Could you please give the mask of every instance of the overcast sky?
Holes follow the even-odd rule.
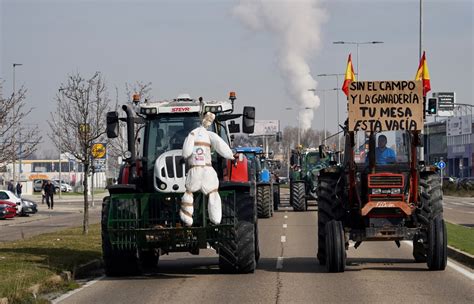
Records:
[[[35,109],[29,121],[47,131],[47,121],[55,107],[53,99],[61,82],[65,81],[68,74],[77,71],[87,77],[100,70],[108,81],[111,98],[115,95],[115,86],[121,90],[120,97],[125,102],[124,83],[137,81],[152,82],[152,95],[157,99],[168,99],[185,92],[193,96],[214,99],[226,99],[229,90],[237,91],[238,105],[255,105],[258,119],[280,119],[282,127],[296,124],[296,111],[284,108],[299,107],[289,90],[290,84],[279,68],[278,57],[281,41],[271,32],[250,30],[234,12],[240,1],[223,0],[125,1],[100,0],[92,1],[66,0],[57,1],[37,0],[0,0],[0,76],[4,81],[4,95],[10,95],[12,88],[12,63],[23,63],[16,70],[16,86],[24,85],[28,90],[28,104]],[[361,45],[359,50],[360,80],[390,80],[413,79],[419,62],[419,0],[338,0],[306,0],[321,9],[319,44],[308,56],[307,63],[319,89],[333,89],[337,79],[316,77],[320,73],[344,73],[348,54],[352,51],[354,64],[357,69],[356,47],[349,45],[333,45],[332,41],[384,41],[377,45]],[[432,91],[456,91],[458,102],[472,104],[474,95],[473,74],[474,57],[473,0],[424,0],[424,32],[423,41],[430,71]],[[325,99],[327,126],[330,131],[336,130],[336,92],[327,92]],[[323,127],[323,106],[315,111],[312,127],[319,128]],[[340,117],[345,116],[345,96],[340,92]],[[308,38],[316,32],[309,30]]]

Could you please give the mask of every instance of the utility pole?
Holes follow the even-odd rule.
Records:
[[[16,134],[14,134],[13,139],[13,178],[14,182],[17,180],[16,175],[16,152],[17,154],[16,147],[16,142],[15,137],[16,139]],[[24,64],[18,63],[13,63],[13,90],[12,97],[15,98],[16,92],[16,86],[15,71],[17,66],[21,66]]]

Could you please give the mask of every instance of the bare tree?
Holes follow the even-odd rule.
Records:
[[[120,131],[116,139],[107,141],[108,152],[108,156],[113,159],[112,162],[116,162],[116,161],[119,156],[123,156],[127,149],[126,142],[127,138],[126,133],[126,123],[123,121],[119,121],[119,129]],[[128,103],[131,103],[132,96],[137,93],[140,97],[141,102],[146,102],[152,99],[151,92],[152,88],[151,87],[152,83],[150,82],[146,83],[141,81],[136,81],[134,84],[126,83],[125,88],[126,99]],[[120,113],[123,111],[119,111],[119,107],[122,103],[119,102],[118,88],[116,86],[116,96],[115,101],[114,110]],[[136,128],[136,136],[140,130],[140,128]]]
[[[0,82],[0,163],[8,163],[16,160],[18,156],[25,158],[31,155],[36,149],[41,139],[38,128],[28,128],[24,123],[27,116],[31,113],[32,109],[26,107],[26,90],[24,86],[7,98],[3,98],[3,82]]]
[[[56,146],[61,151],[70,153],[83,164],[84,170],[84,210],[83,231],[84,235],[88,233],[89,220],[88,213],[88,181],[87,177],[91,166],[91,150],[94,143],[105,140],[106,120],[106,113],[109,109],[110,103],[104,78],[100,72],[96,72],[91,78],[87,79],[83,77],[78,73],[69,75],[67,81],[61,84],[55,99],[57,104],[56,112],[51,114],[52,119],[49,123],[52,130],[50,137]]]

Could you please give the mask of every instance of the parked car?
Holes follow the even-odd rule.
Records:
[[[63,181],[61,183],[61,191],[64,192],[72,192],[72,186],[71,186],[67,183]],[[52,181],[56,184],[54,185],[59,185],[59,179],[56,179]]]
[[[12,218],[16,216],[16,212],[17,208],[16,209],[16,204],[8,201],[0,201],[0,219],[3,219]]]
[[[43,184],[47,182],[49,180],[45,179],[35,179],[33,182],[33,188],[34,192],[41,192]]]
[[[0,200],[4,201],[8,201],[13,203],[16,204],[17,210],[17,215],[21,215],[22,213],[22,208],[23,204],[21,199],[16,196],[15,194],[8,190],[0,190]]]
[[[37,213],[38,211],[37,203],[28,199],[26,199],[22,198],[22,210],[21,215],[25,216],[28,215]]]

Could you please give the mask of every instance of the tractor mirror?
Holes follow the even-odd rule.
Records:
[[[247,134],[250,134],[254,132],[255,122],[255,107],[250,107],[246,106],[243,110],[242,124],[243,126],[243,132]]]
[[[229,132],[232,133],[239,133],[240,131],[240,125],[235,123],[235,121],[230,121],[230,122],[228,126]]]
[[[282,136],[282,132],[280,131],[279,130],[276,134],[276,142],[281,142]]]
[[[319,158],[322,159],[326,158],[325,147],[324,145],[319,145],[319,150],[318,148],[319,154]]]
[[[116,138],[118,137],[119,129],[119,121],[118,112],[114,111],[112,112],[108,112],[106,116],[107,127],[106,131],[108,139],[109,138]]]

